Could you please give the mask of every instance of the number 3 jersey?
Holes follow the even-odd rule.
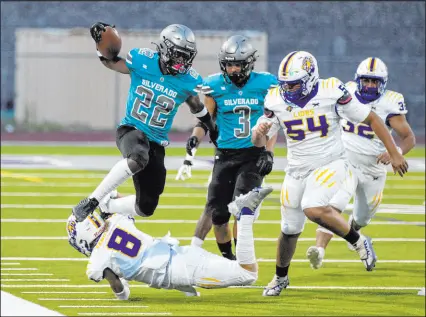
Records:
[[[170,282],[166,279],[168,263],[170,263],[171,251],[170,245],[152,237],[142,232],[135,227],[133,218],[126,216],[117,214],[113,214],[107,221],[107,228],[94,248],[90,257],[86,272],[88,278],[97,282],[103,279],[103,273],[106,268],[111,269],[118,277],[123,277],[127,280],[134,280],[148,284],[152,287],[159,288],[168,286]]]
[[[135,48],[128,52],[126,59],[126,64],[130,71],[131,81],[126,108],[126,115],[119,124],[122,125],[131,125],[145,133],[149,140],[164,146],[169,145],[168,133],[172,125],[173,120],[179,107],[188,97],[197,95],[202,86],[202,78],[192,67],[186,74],[168,75],[163,75],[160,69],[159,62],[159,54],[152,50],[145,48]]]
[[[224,77],[221,73],[211,75],[205,78],[202,89],[203,94],[212,97],[216,103],[216,122],[218,127],[219,135],[217,140],[218,148],[225,149],[237,149],[253,147],[251,140],[251,128],[263,113],[265,97],[269,88],[276,87],[277,83],[276,77],[270,73],[262,72],[251,72],[250,76],[246,84],[240,88],[228,80],[226,81]]]
[[[359,123],[363,121],[368,115],[370,111],[369,107],[359,103],[352,102],[351,96],[338,78],[319,79],[312,93],[313,96],[302,108],[286,100],[281,95],[279,87],[270,90],[265,100],[265,113],[259,120],[257,124],[264,122],[271,122],[272,126],[268,133],[269,138],[275,135],[281,127],[286,135],[288,152],[287,156],[288,162],[286,170],[291,176],[296,178],[305,177],[313,170],[345,156],[345,151],[341,137],[340,117]]]
[[[386,151],[386,149],[383,143],[375,134],[368,124],[356,124],[348,120],[342,120],[343,137],[344,146],[349,150],[363,155],[374,156],[372,160],[373,164],[377,166],[375,157]],[[345,85],[352,95],[355,102],[363,103],[378,115],[386,124],[391,133],[391,128],[388,120],[393,116],[405,114],[407,113],[403,95],[399,93],[387,89],[384,94],[377,100],[372,102],[366,102],[356,93],[357,89],[357,84],[354,82],[349,82]]]

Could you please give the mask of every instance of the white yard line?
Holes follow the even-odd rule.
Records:
[[[109,305],[104,306],[100,305],[60,305],[59,308],[147,308],[150,306],[136,305],[115,305],[117,306]]]
[[[71,187],[76,188],[95,187],[99,183],[95,182],[90,183],[86,182],[82,183],[83,182],[47,182],[41,183],[19,182],[1,182],[1,185],[4,189],[8,187],[60,187]],[[183,182],[179,183],[168,183],[167,186],[169,188],[208,188],[207,179],[205,183],[187,183]],[[423,184],[418,185],[410,184],[387,184],[384,189],[425,189],[425,185]],[[267,185],[272,187],[277,190],[280,190],[282,183],[275,183],[267,182]],[[127,183],[120,186],[120,188],[134,188],[133,183]]]
[[[52,237],[46,236],[6,236],[1,238],[1,240],[66,240],[69,238],[66,236],[50,236]],[[423,238],[373,238],[373,242],[425,242],[426,240]],[[278,238],[254,238],[255,241],[264,242],[276,242]],[[312,242],[317,240],[314,238],[299,238],[298,241],[303,242],[310,241]],[[174,237],[177,239],[183,241],[191,241],[192,237]],[[335,241],[346,242],[343,238],[335,238]],[[206,238],[205,241],[216,241],[216,238]],[[161,238],[160,236],[156,238]]]
[[[65,193],[61,192],[57,193],[31,192],[1,192],[1,197],[85,197],[90,193]],[[201,198],[206,199],[206,193],[164,193],[160,196],[170,198]],[[384,198],[386,200],[402,200],[400,199],[409,200],[424,200],[426,195],[385,195]],[[270,198],[279,199],[281,195],[277,194],[273,194],[268,197]],[[130,195],[132,193],[122,193],[126,195]]]
[[[309,286],[303,285],[305,286],[290,286],[287,288],[298,289],[330,289],[353,290],[418,290],[425,286],[314,286],[316,285]],[[98,284],[94,283],[92,284],[70,285],[54,285],[50,284],[30,285],[1,285],[1,287],[14,288],[110,288],[109,284]],[[250,286],[232,286],[229,288],[263,288],[266,286],[252,285]],[[148,288],[148,285],[140,283],[142,284],[133,284],[129,286],[132,288]],[[27,292],[25,293],[39,294],[43,294],[43,292]],[[116,300],[118,299],[112,298],[104,300]],[[52,300],[62,300],[64,299],[59,298],[58,298]],[[68,300],[81,300],[78,298],[73,299]],[[51,300],[53,299],[46,298],[45,300]],[[91,299],[84,299],[87,300],[93,300]],[[73,293],[71,292],[65,292],[68,293]],[[83,292],[86,293],[91,293],[89,292]]]
[[[13,175],[18,175],[24,177],[37,177],[45,179],[101,179],[105,177],[107,173],[48,173],[50,172],[42,173],[24,173],[14,172]],[[418,180],[424,180],[424,176],[405,176],[402,178],[398,176],[388,176],[386,180],[395,181]],[[191,180],[203,180],[207,181],[211,172],[207,171],[204,173],[199,173],[205,175],[192,175]],[[284,173],[283,175],[270,175],[266,177],[266,181],[276,180],[283,181],[284,177]],[[167,175],[167,179],[174,180],[177,174],[178,173],[174,172]],[[2,175],[2,179],[3,177],[7,178],[8,175]]]
[[[83,316],[152,316],[167,315],[171,315],[172,313],[161,312],[149,313],[143,313],[137,312],[139,313],[77,313],[78,315]]]
[[[48,273],[3,273],[2,271],[1,276],[51,276],[54,274]]]
[[[106,294],[111,292],[97,291],[41,291],[31,292],[25,291],[20,293],[25,294]]]
[[[377,213],[402,214],[425,214],[425,209],[423,205],[411,205],[383,204],[377,212]],[[7,208],[14,209],[67,209],[71,210],[75,205],[59,204],[1,204],[1,208],[2,210]],[[204,210],[204,205],[160,205],[156,208],[158,209],[177,210],[175,209],[184,210]],[[279,211],[279,206],[262,206],[262,211],[270,210],[275,211]],[[349,204],[345,210],[353,210],[353,204]]]
[[[34,279],[1,279],[2,282],[17,282],[15,281],[24,282],[29,282],[34,281],[43,282],[67,282],[71,280],[67,279],[40,279],[36,278]]]
[[[119,301],[119,299],[115,298],[38,298],[38,300],[45,301]]]
[[[86,258],[61,258],[39,257],[2,257],[2,259],[17,260],[26,261],[24,260],[33,261],[86,261],[87,263],[88,259]],[[425,260],[378,260],[378,262],[383,263],[408,263],[406,264],[415,263],[413,264],[421,263],[425,263]],[[333,259],[325,259],[324,262],[337,263],[359,263],[361,260],[355,260]],[[258,258],[257,260],[260,262],[274,262],[276,259],[268,259]],[[309,260],[303,259],[293,259],[292,262],[309,262]]]
[[[50,224],[58,223],[65,224],[67,220],[65,219],[34,219],[12,218],[0,218],[1,223],[52,223]],[[148,220],[150,219],[144,220],[138,219],[134,221],[137,223],[146,223],[169,224],[196,224],[199,220],[168,219]],[[412,221],[373,221],[368,225],[405,225],[424,226],[426,222]],[[255,224],[279,224],[282,222],[279,220],[257,220]],[[316,224],[313,222],[308,220],[305,224]]]
[[[5,262],[1,262],[0,264],[4,266],[8,266],[8,265],[12,266],[16,265],[20,265],[20,263],[16,262],[8,262],[10,263]]]
[[[36,271],[39,269],[37,268],[1,268],[0,271],[28,271]]]

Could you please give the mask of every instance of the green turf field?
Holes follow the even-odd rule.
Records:
[[[18,146],[9,145],[1,147],[1,154],[40,154],[63,155],[120,155],[120,153],[116,147],[100,146],[71,146]],[[416,147],[409,152],[405,157],[425,157],[425,147]],[[185,148],[169,147],[166,150],[166,155],[181,156],[185,156]],[[205,147],[200,147],[197,151],[197,156],[208,156],[213,155],[214,151],[212,147],[207,148]],[[286,148],[279,146],[274,151],[276,156],[286,156]]]
[[[105,172],[82,171],[2,169],[1,207],[1,289],[69,316],[106,315],[132,315],[145,314],[214,316],[221,315],[329,315],[412,315],[423,316],[425,312],[425,297],[417,295],[418,289],[425,286],[425,218],[424,209],[425,173],[412,171],[404,179],[390,174],[385,191],[381,210],[371,224],[363,231],[375,240],[374,245],[379,258],[375,272],[366,272],[356,253],[349,251],[344,241],[336,238],[325,254],[328,261],[321,270],[313,271],[305,259],[306,249],[314,243],[316,225],[307,222],[290,269],[291,286],[276,298],[261,297],[262,288],[273,277],[276,242],[280,229],[279,190],[275,191],[264,203],[259,220],[255,225],[256,255],[260,262],[259,279],[253,287],[216,290],[200,290],[201,298],[188,298],[176,291],[150,289],[131,281],[131,301],[117,302],[106,282],[96,283],[89,281],[85,275],[86,259],[69,246],[66,239],[65,222],[71,211],[71,207],[92,191],[104,176]],[[166,189],[155,215],[147,219],[138,218],[137,227],[149,234],[158,237],[165,235],[169,229],[173,236],[180,238],[182,245],[189,244],[198,218],[204,206],[208,171],[193,171],[193,179],[183,182],[174,180],[177,171],[170,170],[168,176]],[[2,153],[67,154],[119,154],[115,150],[102,148],[32,147],[2,147]],[[269,185],[282,183],[283,173],[274,172],[265,180]],[[204,246],[210,251],[219,253],[211,232]],[[133,193],[132,182],[128,181],[118,189],[124,193]],[[174,151],[183,156],[183,149],[168,149]]]

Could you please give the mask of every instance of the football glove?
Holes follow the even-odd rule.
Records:
[[[181,180],[185,181],[186,179],[190,179],[192,176],[191,172],[192,170],[192,162],[195,156],[196,150],[196,148],[193,148],[191,152],[192,154],[193,155],[189,155],[187,154],[184,161],[182,165],[179,169],[175,179],[177,180]]]
[[[258,168],[258,172],[261,176],[265,176],[269,174],[272,170],[273,166],[273,153],[269,151],[265,151],[260,154],[260,155],[256,164]]]
[[[96,43],[99,43],[101,41],[102,37],[102,32],[106,31],[106,27],[109,26],[113,28],[115,28],[115,25],[111,25],[103,22],[97,22],[91,26],[90,31],[92,37]]]
[[[196,148],[200,142],[196,136],[190,136],[192,137],[188,138],[186,145],[186,151],[188,155],[193,156],[192,151],[193,149],[197,149]]]

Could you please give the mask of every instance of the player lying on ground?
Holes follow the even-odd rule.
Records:
[[[158,204],[159,198],[164,189],[166,177],[166,169],[164,165],[165,147],[169,144],[168,135],[179,106],[185,102],[196,117],[205,124],[210,133],[210,137],[214,144],[217,137],[216,126],[212,121],[209,113],[197,95],[202,88],[202,78],[192,67],[192,63],[197,53],[194,33],[187,27],[179,24],[173,24],[165,28],[160,34],[156,51],[146,48],[134,48],[128,52],[126,60],[116,56],[112,61],[100,56],[101,63],[109,69],[121,73],[130,75],[130,87],[127,100],[126,114],[117,128],[116,140],[117,146],[124,158],[117,162],[89,197],[82,200],[78,205],[72,209],[77,221],[83,221],[91,212],[95,210],[102,199],[132,176],[136,194],[116,199],[112,203],[115,209],[122,210],[128,210],[130,214],[148,217],[153,214]],[[103,32],[109,24],[99,22],[90,27],[91,35],[96,43],[101,41]]]
[[[223,256],[229,259],[235,259],[232,249],[232,237],[229,225],[230,215],[226,207],[233,199],[241,194],[245,194],[253,188],[261,186],[264,177],[271,172],[273,165],[273,146],[269,148],[271,142],[264,148],[255,147],[251,141],[251,127],[255,125],[258,119],[263,113],[263,106],[265,97],[269,89],[278,86],[277,78],[270,73],[253,71],[258,56],[257,51],[247,37],[240,35],[233,35],[222,44],[218,56],[218,60],[221,72],[208,76],[204,80],[201,92],[205,95],[204,103],[217,124],[218,132],[217,146],[211,180],[209,184],[206,205],[198,221],[192,241],[193,245],[202,246],[207,235],[213,226],[216,239],[219,249]],[[192,136],[188,140],[186,148],[187,156],[177,175],[177,179],[181,178],[190,177],[192,161],[196,150],[207,131],[205,125],[201,122],[194,128]]]
[[[382,141],[378,139],[369,125],[361,123],[355,124],[346,120],[341,120],[343,131],[342,138],[348,160],[353,168],[355,185],[354,190],[355,194],[353,211],[348,224],[358,232],[369,224],[379,207],[382,199],[386,180],[386,167],[390,162],[390,157]],[[387,125],[390,131],[394,130],[401,139],[401,146],[398,150],[405,156],[415,145],[415,136],[405,116],[407,112],[403,95],[399,93],[386,89],[388,78],[388,71],[384,62],[376,57],[371,57],[362,61],[357,68],[354,81],[349,82],[345,85],[349,91],[358,101],[369,106]],[[331,231],[319,226],[317,230],[316,246],[311,246],[307,251],[306,255],[310,262],[312,268],[317,269],[321,267],[327,245],[333,236]],[[354,250],[353,246],[348,243],[349,249]]]
[[[179,246],[178,240],[171,238],[169,234],[161,239],[155,239],[139,230],[135,227],[133,218],[124,215],[114,214],[104,220],[99,212],[95,211],[82,222],[77,222],[74,215],[69,216],[67,224],[67,231],[70,244],[77,250],[90,258],[86,273],[89,279],[98,282],[103,279],[107,279],[117,299],[127,300],[131,292],[125,280],[132,280],[145,283],[154,288],[174,289],[194,295],[198,295],[194,287],[211,288],[222,288],[232,286],[249,285],[255,282],[258,276],[258,267],[255,254],[253,231],[253,224],[259,214],[258,207],[264,198],[272,192],[272,188],[256,188],[248,193],[239,197],[229,204],[229,210],[238,220],[238,242],[236,252],[237,261],[233,261],[209,252],[197,246]]]
[[[390,155],[390,161],[395,171],[402,175],[407,172],[408,164],[398,151],[389,132],[380,117],[367,106],[361,103],[349,93],[343,83],[336,78],[320,79],[317,61],[312,54],[302,51],[293,51],[282,60],[278,72],[280,88],[270,90],[265,100],[265,112],[253,129],[252,139],[255,145],[264,146],[269,138],[274,136],[280,129],[284,129],[288,151],[287,155],[288,163],[281,193],[281,212],[282,220],[276,259],[276,273],[271,282],[264,290],[263,296],[277,296],[289,284],[288,273],[290,263],[295,251],[298,238],[303,230],[306,218],[328,229],[343,238],[355,247],[368,272],[374,268],[376,257],[370,239],[361,235],[349,225],[340,213],[344,210],[352,195],[353,180],[341,138],[342,134],[340,124],[341,118],[357,123],[363,122],[370,125],[372,129],[383,142]]]

